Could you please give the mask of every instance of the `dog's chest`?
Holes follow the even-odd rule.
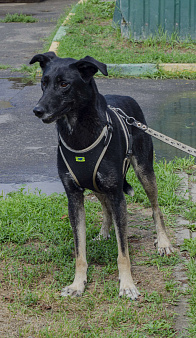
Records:
[[[61,156],[69,171],[75,181],[80,187],[100,192],[97,186],[96,180],[97,172],[99,166],[103,158],[111,139],[112,135],[111,134],[107,140],[105,133],[107,130],[106,126],[102,132],[100,136],[96,141],[96,142],[87,148],[80,150],[75,150],[69,147],[64,141],[59,133],[59,149]]]

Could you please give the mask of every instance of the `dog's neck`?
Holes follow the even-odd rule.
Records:
[[[96,95],[96,99],[92,101],[81,107],[79,106],[68,114],[57,121],[57,128],[63,138],[68,145],[76,150],[88,147],[95,141],[100,134],[103,128],[106,123],[106,113],[107,105],[105,99],[101,94]]]

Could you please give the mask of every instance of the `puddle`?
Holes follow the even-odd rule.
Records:
[[[153,121],[150,126],[154,129],[170,137],[194,148],[196,148],[196,92],[190,92],[186,93],[181,93],[181,95],[176,97],[170,97],[168,101],[160,108],[160,113],[157,119]],[[157,160],[158,159],[165,158],[169,160],[173,159],[175,156],[184,157],[189,155],[179,150],[160,141],[153,138],[154,147]]]
[[[7,78],[9,79],[7,80],[12,82],[12,86],[11,89],[17,89],[24,88],[26,86],[31,86],[35,85],[35,82],[34,82],[28,78],[22,77],[17,78],[13,77],[9,77],[11,78]]]
[[[6,80],[10,82],[11,82],[11,86],[10,89],[21,89],[27,86],[34,86],[36,84],[36,80],[33,80],[29,77],[15,77],[3,78],[1,77],[0,79],[2,80]]]
[[[64,193],[65,191],[63,186],[61,182],[59,181],[45,181],[39,182],[33,182],[26,184],[0,184],[0,195],[6,196],[5,195],[11,192],[16,191],[22,188],[24,188],[24,191],[29,192],[27,191],[34,192],[38,195],[40,190],[42,194],[43,193],[46,193],[44,194],[49,195],[53,193]]]
[[[1,100],[0,103],[0,109],[4,109],[11,108],[13,107],[11,103],[8,101]]]

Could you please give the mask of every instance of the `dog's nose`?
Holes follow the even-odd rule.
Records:
[[[45,112],[44,108],[39,106],[35,106],[35,108],[33,110],[34,114],[38,117],[40,118],[43,117],[43,116]]]

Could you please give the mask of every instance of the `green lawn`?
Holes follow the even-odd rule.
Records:
[[[144,41],[134,41],[132,38],[126,39],[122,37],[118,28],[113,25],[112,21],[115,5],[114,1],[105,2],[98,0],[88,0],[86,3],[76,6],[75,15],[72,16],[69,22],[66,36],[62,38],[58,52],[59,57],[72,57],[78,59],[88,55],[92,56],[105,63],[117,63],[115,64],[129,63],[196,63],[196,45],[195,41],[187,41],[181,42],[176,34],[169,37],[159,29],[156,36],[151,37]]]

